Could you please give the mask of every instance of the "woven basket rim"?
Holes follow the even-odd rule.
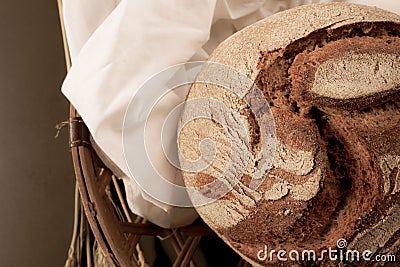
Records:
[[[174,266],[187,266],[200,240],[201,236],[214,234],[200,219],[191,225],[174,229],[165,229],[148,222],[143,218],[137,216],[133,222],[132,215],[126,207],[126,201],[119,195],[118,200],[125,217],[123,222],[117,215],[114,206],[108,194],[111,186],[119,192],[121,191],[113,173],[103,164],[90,144],[89,131],[76,109],[70,103],[69,116],[69,141],[75,175],[82,205],[91,230],[110,266],[140,266],[135,253],[135,248],[141,236],[146,235],[164,237],[171,237],[171,242],[177,254]],[[67,71],[71,69],[71,61],[65,29],[62,6],[62,0],[57,0],[58,5]]]

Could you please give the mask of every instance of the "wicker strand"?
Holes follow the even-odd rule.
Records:
[[[138,255],[138,262],[140,267],[149,267],[149,266],[146,262],[144,254],[142,249],[141,248],[139,243],[136,244],[136,248]]]
[[[190,262],[190,266],[195,266],[193,262],[192,261],[192,257],[197,248],[198,245],[201,239],[201,236],[197,237],[194,237],[192,242],[191,243],[187,252],[182,260],[180,267],[186,267]]]
[[[113,174],[112,176],[112,180],[118,196],[119,200],[121,204],[127,220],[130,224],[132,221],[132,219],[129,211],[128,210],[120,188],[117,181],[115,176]]]
[[[175,230],[174,229],[173,234],[172,245],[174,248],[179,258],[179,256],[184,246],[185,245],[182,237],[179,231]],[[190,267],[194,267],[196,266],[193,261],[190,261]]]
[[[177,267],[181,266],[181,264],[183,260],[189,249],[190,248],[193,241],[194,237],[188,237],[176,259],[173,265],[173,267]]]
[[[57,0],[57,3],[59,12],[60,24],[61,28],[62,36],[64,51],[66,66],[67,71],[69,71],[71,67],[71,59],[69,51],[69,48],[67,40],[65,26],[64,22],[63,9],[62,0]]]
[[[92,251],[92,255],[94,255],[94,267],[110,267],[106,258],[104,254],[97,241],[95,240],[94,239]]]
[[[105,193],[107,196],[110,202],[114,208],[115,211],[120,221],[124,222],[126,221],[123,214],[117,204],[113,199],[111,194],[111,190],[109,185],[107,185],[105,189]]]
[[[79,213],[80,209],[79,200],[80,202],[79,197],[78,185],[77,182],[75,187],[74,206],[74,216],[73,231],[70,246],[68,252],[68,257],[66,261],[64,266],[67,267],[73,267],[77,266],[76,255],[76,241],[78,233]]]
[[[54,137],[56,140],[59,136],[61,131],[65,126],[69,125],[69,121],[64,121],[60,123],[55,126],[56,132],[56,133]]]
[[[78,266],[82,266],[83,258],[83,246],[85,238],[84,233],[84,223],[85,219],[84,216],[81,215],[80,217],[79,230],[77,241],[77,249],[78,247],[77,253],[78,251],[77,264]],[[80,214],[84,214],[84,211],[82,205],[80,208]]]
[[[123,196],[122,191],[118,183],[117,179],[115,175],[112,175],[112,180],[115,190],[116,190],[119,201],[125,214],[126,220],[130,223],[134,222],[133,221],[131,215],[127,207],[125,198]],[[137,255],[137,260],[140,266],[148,266],[145,262],[145,260],[144,255],[139,242],[141,237],[140,235],[134,235],[131,242],[131,246],[135,246],[138,256]],[[145,223],[146,221],[145,219],[140,217],[141,216],[137,216],[135,222],[140,223]]]
[[[93,254],[91,252],[91,239],[90,235],[89,226],[87,220],[85,220],[86,238],[86,249],[87,267],[93,267],[93,258],[92,260]]]

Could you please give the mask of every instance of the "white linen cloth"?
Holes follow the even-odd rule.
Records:
[[[143,192],[129,175],[123,152],[122,131],[124,115],[129,102],[142,83],[156,73],[172,65],[193,60],[206,60],[208,56],[218,44],[236,31],[271,14],[300,5],[315,2],[329,2],[331,1],[292,0],[157,0],[63,0],[63,7],[67,38],[71,55],[72,67],[62,87],[62,91],[81,115],[97,144],[111,160],[124,174],[123,179],[130,209],[135,213],[162,227],[176,227],[191,223],[198,216],[193,209],[174,207],[160,202]],[[379,6],[394,11],[400,11],[399,1],[361,1],[356,2]]]

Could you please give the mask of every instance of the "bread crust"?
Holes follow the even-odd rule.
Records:
[[[369,94],[360,96],[352,95],[336,99],[330,95],[318,95],[313,89],[316,74],[330,55],[334,60],[357,50],[369,56],[374,54],[393,55],[388,70],[398,70],[400,19],[398,15],[377,8],[338,2],[303,6],[276,14],[246,28],[227,39],[210,56],[209,61],[226,65],[245,75],[259,86],[270,105],[275,118],[277,145],[273,167],[260,187],[254,191],[248,189],[247,185],[257,166],[260,141],[251,115],[238,97],[223,91],[216,85],[194,83],[188,95],[188,100],[204,97],[209,97],[223,102],[230,108],[240,113],[251,136],[249,146],[253,150],[242,180],[227,195],[208,205],[196,208],[203,220],[229,245],[245,259],[257,266],[266,265],[285,266],[286,262],[266,262],[257,258],[257,252],[266,245],[276,249],[292,250],[335,248],[337,239],[344,238],[349,241],[349,248],[366,248],[369,244],[374,253],[399,253],[399,245],[396,241],[400,235],[400,171],[400,142],[392,138],[400,135],[400,115],[399,80],[392,78],[390,88],[383,88]],[[203,127],[195,120],[197,138],[214,138],[224,151],[217,155],[217,164],[197,174],[182,172],[186,185],[204,184],[218,177],[229,160],[229,154],[224,145],[228,143],[223,137],[223,128],[217,123]],[[185,153],[192,151],[197,145],[190,134],[179,136],[180,149]],[[387,229],[378,246],[372,237],[378,233],[379,229]],[[306,66],[313,55],[319,61],[315,69]],[[382,120],[391,121],[379,127],[370,123]],[[374,47],[364,42],[371,39],[378,45]],[[186,116],[194,110],[185,109],[182,116]],[[393,40],[392,46],[386,46],[388,40]],[[324,266],[337,263],[324,261]],[[333,50],[342,45],[343,51]],[[207,136],[217,128],[219,132]],[[381,145],[371,146],[371,142]]]
[[[275,14],[247,27],[226,39],[217,47],[209,57],[208,61],[217,62],[231,67],[241,72],[254,81],[258,74],[257,67],[260,56],[260,52],[268,51],[269,52],[284,48],[295,41],[305,37],[314,32],[321,29],[336,29],[344,26],[362,22],[389,22],[400,23],[400,17],[393,13],[378,8],[348,3],[344,3],[332,2],[301,6]]]

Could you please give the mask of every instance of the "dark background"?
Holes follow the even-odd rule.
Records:
[[[0,166],[0,266],[62,266],[65,261],[72,233],[74,177],[67,139],[67,128],[63,129],[58,139],[53,138],[56,133],[54,126],[68,118],[68,102],[60,92],[60,88],[66,73],[56,0],[19,1],[2,0],[0,7],[0,136],[1,145]]]

